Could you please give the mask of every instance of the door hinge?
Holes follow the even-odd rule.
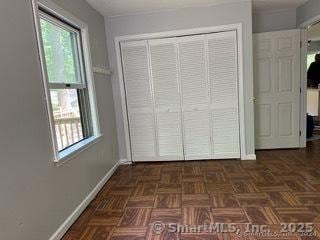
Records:
[[[301,129],[299,132],[299,136],[303,135],[302,134]]]
[[[302,41],[300,41],[300,48],[302,48]]]
[[[300,86],[300,95],[302,92],[302,90]]]

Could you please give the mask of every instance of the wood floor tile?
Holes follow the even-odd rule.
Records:
[[[210,196],[207,194],[198,194],[196,195],[182,195],[182,206],[185,207],[210,207],[211,205],[210,200]]]
[[[183,167],[181,163],[179,161],[178,163],[170,164],[166,165],[162,167],[162,173],[167,173],[182,174],[182,169]]]
[[[145,176],[160,176],[161,174],[161,168],[160,166],[156,166],[150,165],[150,167],[146,167],[143,172],[142,175]]]
[[[137,182],[138,178],[138,175],[133,175],[131,176],[125,176],[121,177],[117,183],[118,186],[135,186]]]
[[[156,199],[154,207],[157,208],[180,208],[181,206],[181,194],[158,194],[156,197]]]
[[[246,171],[264,171],[268,170],[266,166],[265,165],[260,163],[257,161],[248,161],[246,162],[241,162],[241,164],[242,168]]]
[[[190,175],[183,175],[182,180],[184,182],[204,182],[205,180],[204,175],[192,175],[188,174]]]
[[[224,164],[223,165],[224,170],[227,174],[234,173],[244,172],[246,171],[242,168],[241,163],[233,162],[234,163],[229,162]]]
[[[107,239],[111,236],[113,229],[112,227],[94,226],[88,226],[82,234],[80,238],[80,240],[103,240]]]
[[[224,172],[223,166],[217,161],[215,162],[211,161],[207,161],[203,167],[202,168],[204,174],[210,174],[216,172]]]
[[[199,233],[195,234],[189,233],[184,233],[186,234],[181,234],[180,240],[219,240],[218,235],[219,234],[213,233],[201,233],[203,234]]]
[[[110,188],[116,185],[117,181],[115,182],[110,182],[110,179],[106,184],[100,191],[96,197],[95,201],[98,198],[100,198],[108,195],[109,193]]]
[[[90,207],[92,206],[88,207],[85,210],[75,222],[70,228],[69,231],[79,232],[78,233],[80,234],[85,228],[89,221],[91,217],[94,213],[95,211],[94,207]]]
[[[251,182],[232,182],[232,185],[236,193],[239,194],[251,193],[255,193],[259,192],[259,190],[255,183]]]
[[[275,182],[277,183],[271,182],[259,182],[261,183],[256,183],[256,185],[261,192],[288,192],[292,190],[284,183],[282,182]]]
[[[212,212],[214,221],[216,223],[249,223],[249,221],[243,209],[241,208],[212,208]]]
[[[215,208],[235,208],[239,207],[239,204],[234,194],[232,193],[214,193],[216,194],[211,194],[211,196],[212,206]]]
[[[210,210],[210,208],[200,207],[185,207],[183,208],[182,209],[182,214],[183,224],[186,225],[203,225],[207,224],[207,225],[213,222],[212,214]]]
[[[272,204],[268,197],[265,193],[252,193],[250,194],[237,194],[236,197],[241,206],[262,206],[260,207],[267,206],[272,206]]]
[[[273,174],[269,171],[256,171],[254,172],[250,172],[250,174],[256,183],[257,182],[269,182],[273,183],[278,181],[277,180]]]
[[[230,193],[234,192],[233,188],[231,184],[227,184],[211,183],[206,183],[205,186],[207,190],[207,192],[208,194],[213,193]]]
[[[201,166],[193,165],[186,165],[188,166],[184,166],[183,169],[183,175],[202,175],[203,173],[201,168],[199,167]]]
[[[276,161],[272,161],[274,162],[269,162],[264,165],[272,172],[276,172],[280,173],[289,172],[293,170],[289,167],[289,166],[284,163],[283,163]]]
[[[154,205],[155,200],[155,196],[132,196],[128,201],[126,208],[152,208]]]
[[[114,186],[110,188],[108,192],[109,195],[126,195],[131,194],[131,193],[134,189],[134,187],[122,186]]]
[[[276,178],[281,181],[294,180],[304,180],[304,178],[296,172],[294,171],[290,172],[282,173],[284,172],[278,173],[273,172],[275,173],[273,173]]]
[[[227,183],[228,181],[228,180],[224,172],[216,172],[214,173],[206,173],[205,176],[205,181],[209,183]]]
[[[126,208],[124,215],[123,213],[123,218],[122,218],[120,223],[119,226],[124,227],[124,226],[131,227],[146,227],[149,221],[152,209],[150,208],[128,208],[127,210]]]
[[[257,151],[257,161],[220,160],[149,163],[140,163],[120,166],[94,199],[66,233],[62,240],[112,239],[117,240],[173,240],[186,239],[205,240],[209,239],[228,240],[234,239],[239,240],[305,240],[314,238],[303,238],[296,235],[279,238],[237,235],[232,233],[207,234],[203,232],[195,234],[187,233],[178,234],[168,232],[169,223],[194,225],[216,223],[234,223],[243,230],[247,223],[267,225],[274,230],[281,228],[280,222],[291,223],[311,223],[315,225],[316,232],[320,234],[320,142],[307,142],[310,148],[293,150]],[[157,221],[164,222],[165,230],[160,234],[156,234],[152,229],[152,224]]]
[[[88,225],[95,226],[116,226],[119,222],[124,212],[123,210],[109,210],[107,211],[96,211],[90,218]]]
[[[282,221],[282,222],[291,223],[302,223],[315,222],[319,222],[320,220],[319,214],[311,209],[312,208],[304,207],[295,207],[293,208],[276,208],[276,210],[278,214]]]
[[[161,176],[159,175],[152,175],[148,176],[150,175],[147,176],[141,175],[138,177],[137,184],[146,183],[157,183],[161,178]]]
[[[164,173],[163,175],[162,173],[161,179],[161,183],[164,184],[181,184],[181,174],[173,173]]]
[[[147,235],[146,236],[146,240],[179,240],[179,234],[174,232],[170,232],[168,226],[165,227],[162,231],[156,232],[154,230],[151,225],[148,231]]]
[[[130,195],[111,195],[104,200],[106,200],[106,204],[103,209],[99,208],[102,210],[124,210],[129,199]]]
[[[147,229],[148,228],[142,227],[133,227],[135,228],[129,227],[120,227],[114,229],[113,234],[111,240],[142,240],[146,239]]]
[[[288,207],[293,206],[291,207],[297,206],[301,206],[301,204],[298,199],[293,193],[289,192],[269,192],[267,193],[273,204],[273,206],[281,207]]]
[[[158,184],[157,194],[158,193],[182,193],[182,185],[180,184],[160,184],[162,183]]]
[[[264,225],[273,224],[278,224],[280,223],[280,219],[279,218],[273,209],[274,208],[268,207],[246,207],[245,210],[248,216],[252,223],[257,224],[266,224]]]
[[[265,235],[266,236],[261,236],[257,235],[256,238],[256,240],[278,240],[276,239],[285,240],[300,240],[297,233],[293,232],[294,233],[286,232],[287,233],[282,232],[283,226],[282,226],[278,224],[270,224],[272,225],[267,225],[268,232],[269,230],[271,234]]]
[[[160,223],[167,224],[174,223],[181,224],[181,208],[175,208],[177,209],[171,208],[169,209],[153,209],[151,215],[150,224],[157,222],[162,222]]]
[[[133,193],[133,196],[154,196],[156,191],[157,185],[158,184],[150,183],[142,183],[144,184],[139,184],[135,189]]]
[[[301,180],[286,180],[288,181],[283,181],[287,184],[291,191],[298,192],[315,192],[317,191],[309,182]]]
[[[110,202],[110,196],[108,199],[102,198],[100,198],[96,206],[95,210],[97,211],[101,211],[105,210],[107,206]]]
[[[304,206],[315,205],[320,205],[320,193],[312,192],[305,192],[301,193],[294,193],[294,194]]]
[[[320,172],[315,170],[307,170],[303,171],[297,171],[299,175],[300,174],[303,177],[308,180],[315,180],[320,179]]]
[[[185,182],[182,184],[183,190],[183,194],[190,195],[201,194],[205,194],[206,192],[205,186],[203,182]]]
[[[150,220],[150,224],[152,224],[156,222],[160,222],[164,224],[168,224],[172,223],[181,224],[181,208],[153,208],[152,211]]]
[[[68,232],[60,239],[63,240],[79,240],[81,236],[80,237],[81,232],[68,230]]]
[[[246,172],[239,172],[237,173],[228,173],[227,178],[232,182],[249,182],[253,181],[253,180],[250,174]]]

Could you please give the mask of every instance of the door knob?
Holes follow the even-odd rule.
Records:
[[[257,102],[257,98],[254,97],[252,100],[254,101],[252,102]]]

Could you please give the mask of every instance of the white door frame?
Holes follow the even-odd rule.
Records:
[[[301,113],[300,118],[300,128],[301,132],[300,141],[300,147],[305,149],[306,145],[306,125],[307,103],[307,81],[305,81],[307,78],[307,60],[306,60],[308,45],[308,27],[311,25],[316,23],[320,21],[320,15],[318,15],[306,21],[299,25],[299,27],[301,30],[301,84],[300,109]]]
[[[234,24],[199,28],[179,30],[169,31],[164,32],[150,33],[135,35],[116,36],[114,40],[117,60],[118,79],[120,88],[120,93],[122,110],[124,129],[126,145],[127,156],[127,160],[131,162],[132,160],[129,127],[126,99],[124,80],[122,69],[121,53],[120,42],[131,41],[154,39],[161,38],[176,37],[189,35],[204,34],[227,31],[235,30],[237,32],[238,44],[238,75],[239,83],[238,81],[239,89],[239,109],[240,131],[240,145],[241,159],[243,160],[247,159],[245,134],[246,132],[245,124],[244,103],[244,89],[243,50],[242,23]]]

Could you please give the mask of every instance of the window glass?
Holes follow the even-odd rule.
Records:
[[[60,151],[71,145],[80,141],[84,139],[83,133],[83,129],[80,111],[79,102],[78,91],[75,89],[50,89],[51,101],[56,138],[57,138],[58,150]]]
[[[77,42],[76,33],[72,31],[68,30],[63,27],[53,23],[48,20],[41,18],[40,21],[43,44],[47,72],[48,78],[49,83],[61,83],[72,84],[70,83],[78,84],[82,83],[80,72],[80,68],[77,53]]]
[[[48,14],[40,11],[40,25],[42,45],[42,56],[47,78],[46,91],[48,95],[47,98],[49,100],[48,107],[50,111],[50,121],[54,138],[56,152],[60,152],[81,141],[92,136],[92,125],[88,92],[86,82],[82,77],[80,69],[84,66],[81,51],[81,34],[79,30]]]

